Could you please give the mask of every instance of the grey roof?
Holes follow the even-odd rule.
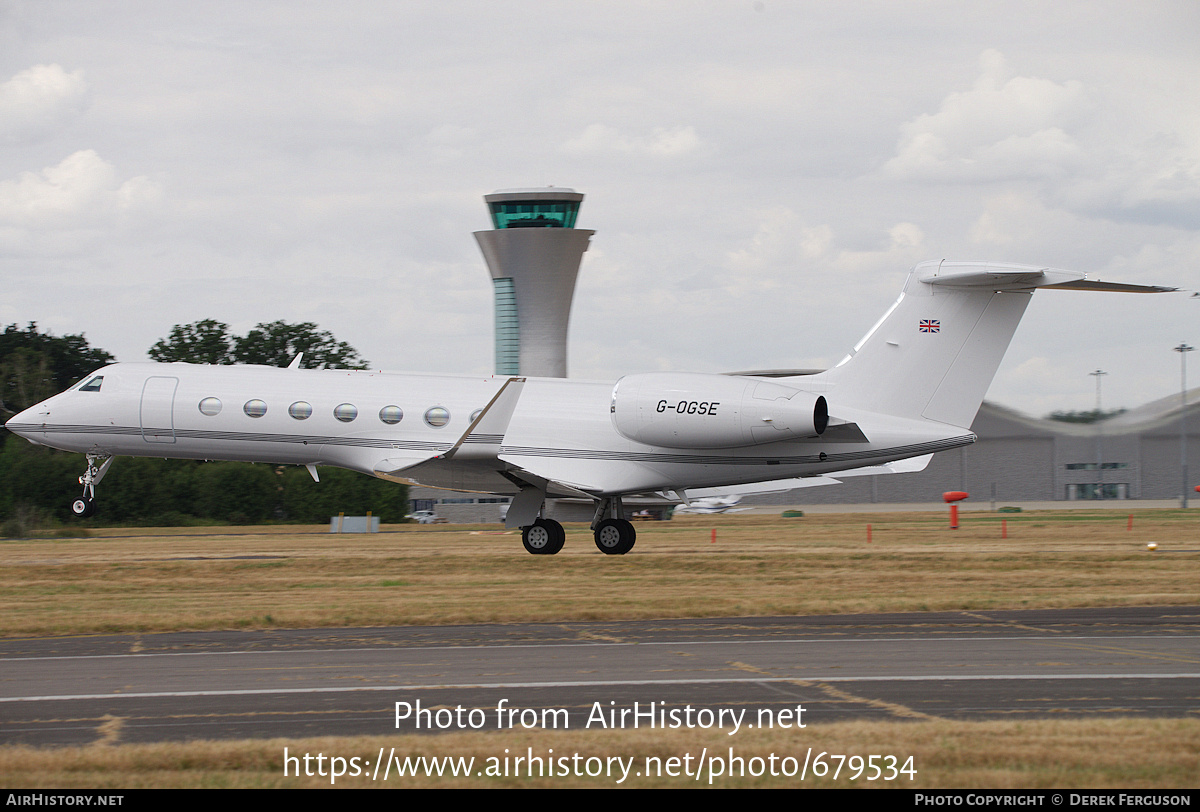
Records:
[[[1163,429],[1174,430],[1178,425],[1180,413],[1180,395],[1174,394],[1131,409],[1100,424],[1078,424],[1031,416],[1014,409],[984,401],[971,428],[982,437],[990,437],[1041,434],[1082,437],[1095,435],[1097,425],[1102,425],[1105,434],[1134,434]],[[1200,388],[1189,390],[1187,397],[1189,419],[1200,413]]]

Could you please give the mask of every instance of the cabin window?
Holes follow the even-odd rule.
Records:
[[[220,413],[222,407],[222,403],[217,397],[206,397],[199,402],[198,407],[201,413],[208,416],[214,416]]]
[[[438,405],[427,410],[424,416],[424,421],[431,427],[438,428],[446,426],[450,419],[450,412],[445,408]]]
[[[313,407],[309,403],[302,401],[298,401],[289,406],[288,412],[291,417],[297,420],[303,420],[307,419],[312,415]]]
[[[390,405],[382,408],[379,413],[379,418],[384,424],[393,425],[399,423],[403,418],[403,410],[399,407],[394,405]]]
[[[265,402],[259,399],[253,399],[246,402],[243,408],[245,414],[253,418],[258,418],[264,416],[267,411],[267,406]]]
[[[334,410],[334,415],[337,420],[347,423],[352,421],[357,417],[358,411],[355,405],[344,403],[337,406]]]
[[[100,391],[103,380],[103,376],[95,376],[79,387],[78,391],[95,392]]]
[[[479,418],[483,411],[483,409],[477,409],[471,413],[469,421],[472,423]]]

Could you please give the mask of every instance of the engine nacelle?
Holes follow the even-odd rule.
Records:
[[[673,448],[724,448],[746,446],[821,435],[828,424],[828,407],[823,396],[779,384],[742,377],[694,373],[645,373],[622,377],[614,386],[610,410],[615,430],[625,438],[645,444]]]

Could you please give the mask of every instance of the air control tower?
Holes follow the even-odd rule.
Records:
[[[580,264],[594,231],[573,228],[584,195],[568,188],[547,188],[502,190],[484,196],[494,225],[494,230],[474,232],[493,280],[495,301],[495,374],[566,378],[567,372],[567,334],[574,289]]]

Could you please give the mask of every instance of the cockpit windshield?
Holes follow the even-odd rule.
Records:
[[[101,390],[102,384],[105,377],[101,375],[93,376],[84,383],[78,387],[77,391],[84,392],[97,392]]]

